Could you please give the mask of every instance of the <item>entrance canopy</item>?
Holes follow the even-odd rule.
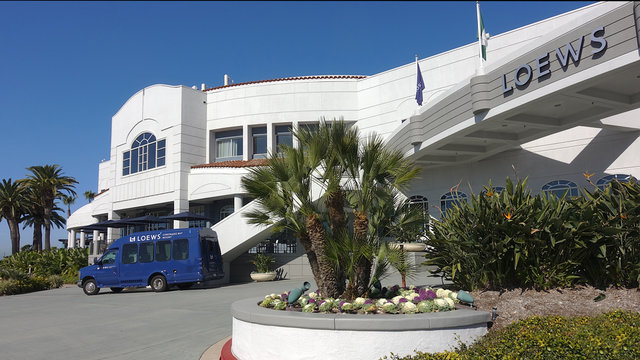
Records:
[[[211,218],[201,215],[189,212],[184,212],[176,214],[167,216],[165,216],[161,217],[161,219],[171,220],[188,221],[199,221],[197,220],[214,221]]]

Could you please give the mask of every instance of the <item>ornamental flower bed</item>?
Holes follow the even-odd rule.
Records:
[[[307,295],[303,294],[293,305],[288,303],[289,292],[281,294],[270,294],[265,296],[264,300],[260,302],[259,306],[276,310],[283,310],[300,311],[310,313],[339,313],[362,314],[407,314],[451,311],[455,309],[458,302],[457,293],[449,290],[441,289],[434,290],[428,287],[416,287],[412,286],[403,288],[396,285],[389,289],[385,288],[372,291],[372,298],[359,297],[351,302],[342,299],[324,298],[318,291],[312,292]]]

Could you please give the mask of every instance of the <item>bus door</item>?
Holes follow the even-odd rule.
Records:
[[[202,262],[203,270],[205,274],[216,273],[222,273],[222,260],[220,254],[220,250],[219,245],[217,241],[210,237],[201,237],[202,251]]]
[[[95,277],[96,281],[99,286],[107,286],[105,287],[115,286],[119,284],[119,275],[117,259],[118,249],[110,249],[103,255],[98,263],[97,269],[95,273]]]

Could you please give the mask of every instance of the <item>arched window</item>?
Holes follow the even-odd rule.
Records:
[[[566,192],[568,196],[579,196],[578,186],[573,182],[566,180],[556,180],[547,183],[542,187],[542,191],[547,194],[552,194],[559,198],[563,196]]]
[[[457,205],[463,201],[467,202],[467,195],[462,192],[457,191],[453,192],[449,192],[445,194],[441,197],[441,210],[444,216],[446,214],[448,209],[450,209]]]
[[[159,140],[157,141],[155,136],[150,133],[143,133],[136,138],[133,142],[130,150],[124,152],[123,157],[123,176],[151,169],[165,165],[166,143],[165,139]]]
[[[220,211],[220,220],[221,220],[227,217],[233,213],[234,211],[234,206],[232,205],[226,205],[222,207]]]
[[[629,182],[629,181],[632,177],[632,176],[625,174],[614,174],[616,175],[611,175],[605,176],[598,180],[596,184],[599,189],[602,190],[613,180],[615,179],[619,182]]]
[[[423,220],[422,232],[425,233],[428,229],[430,221],[429,213],[428,208],[428,199],[421,195],[415,195],[410,197],[409,198],[409,206],[422,212]]]

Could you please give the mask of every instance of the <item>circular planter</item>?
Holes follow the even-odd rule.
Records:
[[[388,245],[393,248],[399,248],[401,244],[402,246],[404,251],[409,252],[420,252],[425,250],[426,248],[426,244],[422,243],[392,243]]]
[[[263,308],[257,305],[262,299],[253,298],[236,301],[232,305],[232,353],[239,360],[277,359],[282,360],[323,359],[335,360],[378,359],[392,352],[400,356],[413,355],[415,350],[426,352],[439,352],[457,347],[459,340],[468,345],[487,332],[487,324],[491,317],[490,313],[463,309],[447,312],[419,314],[327,314],[290,311],[280,311]]]
[[[253,280],[257,282],[269,281],[273,281],[276,277],[276,272],[270,272],[266,273],[251,273],[250,275],[252,279]]]

